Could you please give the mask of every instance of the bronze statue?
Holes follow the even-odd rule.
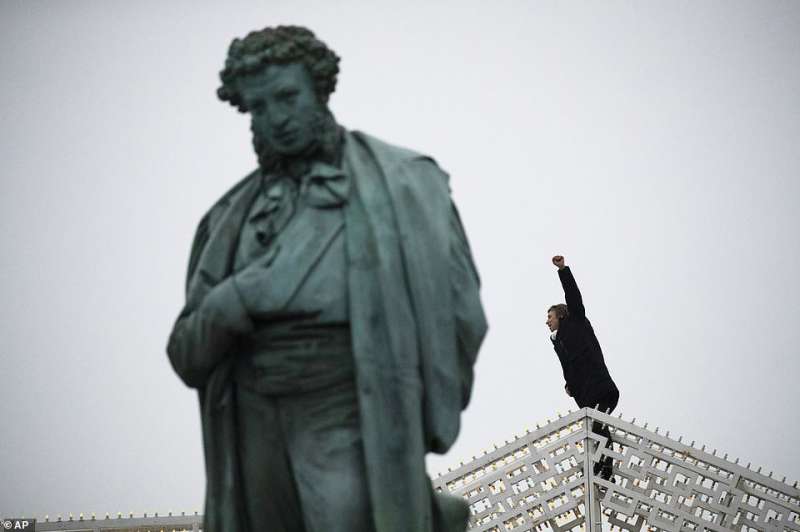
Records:
[[[167,350],[174,369],[186,384],[199,390],[207,475],[205,531],[410,532],[465,530],[468,510],[464,501],[433,493],[423,464],[426,452],[445,453],[458,434],[460,412],[469,401],[473,377],[472,368],[487,327],[479,297],[479,280],[458,215],[449,195],[448,177],[431,158],[338,126],[326,103],[336,84],[339,58],[307,28],[279,25],[231,42],[218,96],[249,115],[259,167],[228,191],[200,221],[191,250],[186,291],[187,301],[174,326]]]

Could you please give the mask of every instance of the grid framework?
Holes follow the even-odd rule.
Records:
[[[557,532],[579,530],[602,531],[603,527],[636,532],[643,530],[654,531],[689,532],[734,530],[746,532],[800,532],[800,491],[797,486],[750,469],[717,454],[678,440],[640,426],[592,409],[585,408],[558,418],[448,472],[432,481],[436,490],[464,497],[470,506],[469,529],[481,532],[521,532],[550,530]],[[604,454],[613,458],[613,482],[594,476],[593,467]],[[606,438],[590,430],[594,422],[605,424],[611,433],[611,449],[605,449]]]
[[[585,408],[553,420],[451,470],[433,480],[434,489],[464,498],[470,506],[469,530],[479,532],[563,532],[581,530],[600,532],[605,527],[633,532],[650,531],[690,532],[735,530],[745,532],[800,532],[800,492],[797,481],[793,485],[751,469],[705,448],[682,442],[648,428],[595,410]],[[37,521],[36,530],[42,532],[176,532],[202,529],[203,515],[139,516],[77,518]],[[594,476],[593,468],[605,453],[613,458],[613,482]],[[590,430],[595,422],[605,424],[611,435],[611,448],[606,449],[606,438]]]

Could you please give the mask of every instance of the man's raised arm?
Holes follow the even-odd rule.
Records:
[[[566,302],[568,309],[570,315],[581,318],[585,317],[585,309],[583,305],[581,294],[569,267],[565,265],[563,256],[557,255],[552,258],[552,263],[558,267],[558,273],[565,295]]]

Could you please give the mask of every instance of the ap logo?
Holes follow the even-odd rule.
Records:
[[[14,531],[35,532],[35,519],[13,518],[4,519],[2,523],[3,527],[3,531]]]

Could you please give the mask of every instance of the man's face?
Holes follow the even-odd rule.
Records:
[[[547,314],[546,324],[551,332],[556,331],[559,325],[559,320],[554,310],[550,310]]]
[[[314,123],[320,108],[314,89],[313,82],[305,67],[298,63],[284,65],[270,65],[254,73],[243,76],[238,81],[238,88],[251,117],[251,129],[256,138],[265,143],[279,155],[296,155],[304,151],[315,139]]]

